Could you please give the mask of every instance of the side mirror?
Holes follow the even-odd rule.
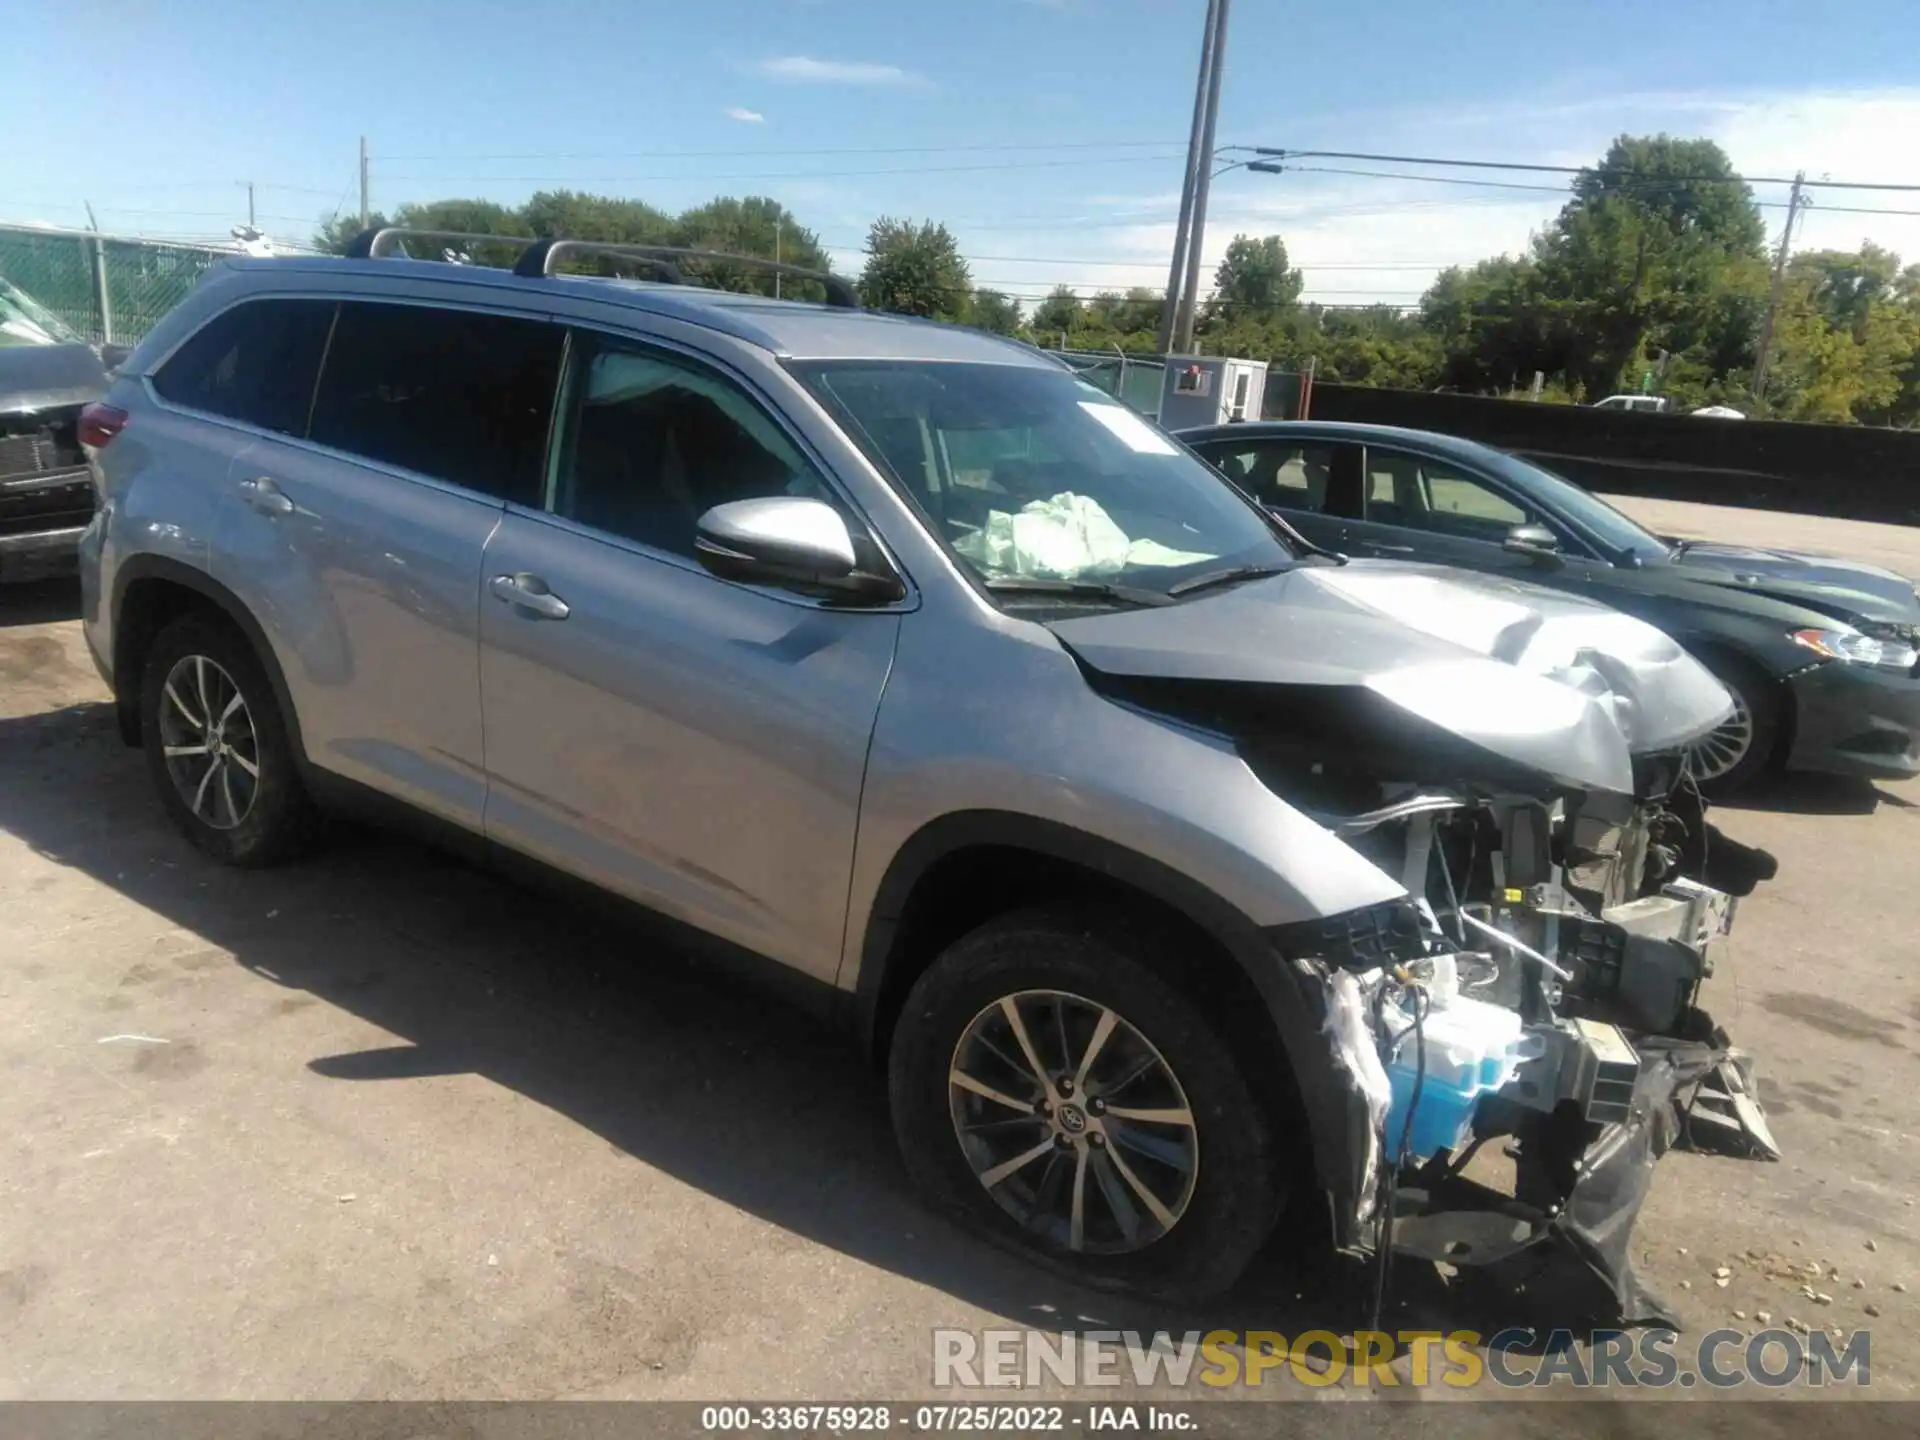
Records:
[[[899,598],[904,591],[895,577],[860,572],[852,538],[840,513],[827,503],[813,498],[778,496],[727,502],[708,510],[697,522],[695,553],[703,567],[723,578],[825,594],[858,602],[877,603]]]
[[[1542,560],[1558,558],[1558,542],[1553,532],[1544,526],[1536,524],[1522,524],[1513,527],[1506,533],[1502,548],[1510,552]]]

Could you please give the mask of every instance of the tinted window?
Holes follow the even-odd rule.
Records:
[[[154,389],[167,401],[298,437],[306,432],[316,380],[335,307],[332,302],[307,299],[274,299],[246,302],[217,316],[182,345],[153,376]]]
[[[1367,459],[1366,519],[1372,521],[1498,544],[1512,527],[1537,521],[1537,515],[1486,484],[1448,464],[1423,457],[1368,448]]]
[[[1276,441],[1238,445],[1211,451],[1210,456],[1226,476],[1263,503],[1298,512],[1323,513],[1327,508],[1334,463],[1334,448],[1331,444]]]
[[[314,409],[312,440],[494,496],[537,505],[541,487],[544,451],[563,338],[561,327],[538,321],[416,306],[348,302],[341,306]]]
[[[815,470],[766,414],[731,382],[680,359],[579,336],[569,412],[557,472],[553,511],[576,521],[668,552],[693,556],[697,519],[714,505],[742,499],[794,495],[834,498]]]

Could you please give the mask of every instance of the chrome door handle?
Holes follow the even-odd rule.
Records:
[[[489,590],[496,599],[523,609],[540,618],[563,621],[570,613],[570,606],[547,587],[546,582],[536,575],[522,573],[511,575],[497,575],[489,582]]]
[[[271,515],[285,515],[293,513],[296,508],[294,501],[282,492],[275,481],[269,477],[264,476],[240,481],[239,488],[244,502],[261,512]]]

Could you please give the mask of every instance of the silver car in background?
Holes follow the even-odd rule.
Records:
[[[127,361],[88,428],[100,510],[82,541],[86,640],[173,819],[209,855],[246,866],[295,855],[331,807],[395,809],[470,847],[589,883],[766,967],[853,1031],[884,1067],[905,1164],[929,1194],[995,1238],[1084,1281],[1171,1296],[1218,1292],[1242,1273],[1290,1201],[1335,1245],[1386,1250],[1399,1178],[1492,1132],[1521,1138],[1516,1198],[1432,1185],[1423,1234],[1462,1264],[1556,1263],[1599,1285],[1607,1313],[1643,1314],[1626,1239],[1673,1109],[1728,1052],[1694,1000],[1733,908],[1770,863],[1712,831],[1678,757],[1728,711],[1725,690],[1658,631],[1601,608],[1511,582],[1319,553],[1155,428],[1031,348],[969,331],[859,311],[843,281],[815,276],[826,305],[672,284],[699,256],[561,241],[530,243],[513,272],[386,258],[390,233],[343,260],[233,261],[213,272]],[[1409,1098],[1392,1087],[1474,1004],[1501,1012],[1513,1031],[1456,1133],[1418,1147],[1412,1116],[1449,1081],[1429,1067]],[[551,273],[578,259],[641,265],[667,284]],[[1482,1255],[1458,1239],[1499,1204],[1523,1218]]]

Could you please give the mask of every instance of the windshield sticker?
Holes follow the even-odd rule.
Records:
[[[1079,406],[1137,454],[1174,455],[1178,453],[1174,445],[1132,411],[1114,403],[1080,401]]]

